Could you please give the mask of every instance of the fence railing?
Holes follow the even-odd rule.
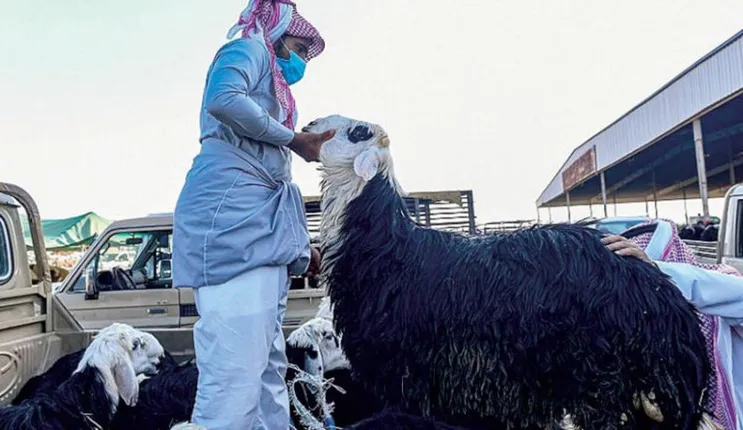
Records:
[[[717,257],[717,242],[716,242],[689,240],[682,241],[699,257],[706,259],[710,259],[715,260]]]
[[[530,227],[536,224],[536,220],[513,220],[511,221],[500,221],[484,223],[478,226],[478,231],[483,234],[504,233],[510,232]]]
[[[418,224],[431,228],[442,230],[456,231],[468,234],[477,234],[473,195],[472,190],[458,190],[453,191],[422,192],[410,193],[404,200],[410,215]],[[310,235],[315,236],[319,234],[320,224],[322,214],[320,200],[317,196],[305,197],[305,209]]]

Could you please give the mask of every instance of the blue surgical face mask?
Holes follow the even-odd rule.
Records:
[[[284,45],[290,53],[288,59],[277,58],[277,62],[288,85],[292,85],[302,79],[306,68],[306,63],[300,56]]]

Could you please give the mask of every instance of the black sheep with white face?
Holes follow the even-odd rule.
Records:
[[[286,343],[286,351],[289,363],[314,376],[333,381],[334,387],[329,389],[326,395],[325,402],[334,406],[332,416],[336,425],[343,428],[369,417],[378,410],[376,399],[364,390],[359,382],[353,379],[349,364],[342,351],[339,338],[335,332],[330,319],[316,317],[306,322],[288,337]],[[311,388],[298,383],[294,387],[298,401],[313,413],[314,418],[319,422],[323,422],[325,418],[317,403]],[[292,406],[292,420],[297,428],[303,428],[298,411]],[[287,383],[291,383],[297,375],[296,371],[289,368],[286,377]]]
[[[621,428],[696,429],[704,413],[699,406],[710,370],[703,337],[693,308],[664,274],[645,262],[612,254],[601,242],[601,232],[572,224],[536,227],[507,234],[475,238],[422,228],[414,223],[407,212],[400,187],[395,179],[387,134],[379,126],[336,115],[313,122],[304,130],[317,133],[335,129],[336,135],[321,149],[323,277],[333,304],[335,325],[356,379],[382,403],[398,410],[472,428],[551,428],[616,429]],[[649,417],[663,420],[639,427]]]
[[[70,378],[77,367],[85,353],[86,349],[83,349],[66,355],[58,359],[47,371],[40,375],[35,376],[28,380],[19,393],[12,401],[12,405],[17,405],[29,399],[45,395],[52,395],[57,389],[57,388]],[[178,366],[172,355],[166,351],[164,351],[159,367],[159,371],[165,371]],[[148,336],[149,344],[152,345],[154,337]]]
[[[27,430],[53,430],[70,429],[109,428],[121,400],[127,407],[136,405],[139,395],[139,388],[137,375],[150,373],[159,366],[163,348],[156,339],[149,337],[127,325],[115,323],[100,332],[84,352],[71,376],[57,387],[53,392],[29,398],[19,404],[0,409],[0,429]]]

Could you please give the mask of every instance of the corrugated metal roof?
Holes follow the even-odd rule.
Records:
[[[743,31],[741,31],[692,65],[634,108],[575,149],[537,200],[538,207],[564,194],[562,174],[578,159],[595,146],[595,174],[627,158],[631,155],[650,145],[671,131],[692,120],[704,111],[735,94],[743,90]]]

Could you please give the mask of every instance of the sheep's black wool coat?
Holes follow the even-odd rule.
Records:
[[[86,429],[92,428],[91,423],[83,414],[88,414],[96,423],[104,428],[108,428],[111,421],[111,402],[106,392],[102,377],[99,371],[91,366],[86,368],[70,377],[64,382],[51,394],[38,395],[23,402],[19,405],[0,408],[0,430],[53,430]]]
[[[60,358],[44,373],[29,379],[11,403],[16,406],[25,400],[33,397],[39,394],[51,394],[64,382],[69,379],[72,374],[77,367],[86,349],[83,349],[78,351],[64,356]]]
[[[702,415],[699,406],[709,371],[704,342],[693,307],[662,272],[641,260],[614,255],[600,241],[600,231],[575,225],[549,225],[501,235],[472,238],[418,227],[409,217],[403,201],[382,175],[377,175],[348,206],[337,246],[325,246],[325,276],[335,311],[335,323],[356,378],[378,399],[399,410],[473,428],[551,428],[567,411],[583,429],[640,428],[632,396],[638,392],[653,393],[666,419],[657,429],[693,429]]]
[[[60,358],[45,372],[30,379],[23,387],[17,396],[13,399],[12,404],[17,405],[28,399],[44,394],[49,395],[55,392],[60,385],[69,379],[77,367],[84,354],[86,349],[82,349],[78,351],[64,356]],[[165,356],[160,365],[161,370],[179,366],[172,355],[166,351]]]
[[[460,427],[456,427],[411,415],[383,411],[378,414],[357,423],[347,428],[349,430],[379,430],[384,429],[407,430],[467,430]]]
[[[372,416],[378,410],[376,399],[368,393],[358,381],[353,380],[350,369],[341,368],[326,371],[322,377],[327,380],[332,379],[334,385],[341,388],[343,392],[333,387],[326,394],[326,402],[334,404],[333,418],[336,425],[342,428]],[[303,347],[287,344],[286,351],[288,362],[300,368],[305,370],[305,357],[312,359],[318,359],[319,351],[312,347]],[[322,422],[324,417],[321,416],[320,409],[313,394],[300,383],[295,385],[295,391],[298,401],[314,414],[315,418]],[[301,426],[301,421],[296,409],[292,406],[290,411],[292,422],[297,426]],[[286,374],[286,382],[292,381],[297,376],[297,372],[289,367]]]
[[[121,402],[111,428],[113,430],[137,429],[160,430],[167,430],[177,423],[190,421],[196,397],[198,374],[198,370],[194,362],[189,362],[175,367],[170,367],[161,371],[156,375],[143,381],[140,385],[139,399],[135,407],[128,407]]]
[[[336,369],[324,373],[324,379],[332,379],[334,384],[342,388],[344,392],[333,389],[329,390],[327,394],[327,402],[334,404],[333,418],[336,425],[340,427],[344,428],[365,418],[372,416],[378,409],[376,398],[366,391],[361,383],[353,379],[350,369]]]

